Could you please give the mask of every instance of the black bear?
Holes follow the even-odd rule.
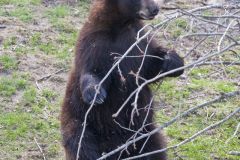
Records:
[[[145,81],[154,77],[161,73],[184,66],[183,60],[174,51],[168,50],[156,44],[154,40],[150,41],[146,38],[137,45],[131,51],[109,75],[96,93],[96,87],[116,62],[116,56],[120,56],[126,52],[131,45],[135,42],[139,30],[144,26],[141,20],[147,20],[152,19],[158,14],[159,10],[158,6],[154,0],[95,0],[91,8],[90,14],[80,33],[76,48],[75,60],[68,83],[64,100],[61,111],[61,129],[63,140],[63,144],[67,160],[75,160],[77,155],[79,139],[83,129],[84,116],[91,105],[96,94],[94,105],[88,116],[86,128],[79,155],[79,160],[95,160],[123,144],[138,131],[137,136],[151,131],[156,128],[154,124],[154,117],[153,110],[145,109],[149,106],[151,107],[152,95],[149,87],[145,86],[140,92],[137,103],[138,110],[138,114],[131,116],[134,98],[131,98],[116,118],[112,116],[120,107],[134,90]],[[130,146],[126,150],[116,153],[106,159],[117,160],[160,149],[165,147],[165,139],[160,132],[150,137],[145,144],[146,139],[143,139]],[[166,153],[164,152],[141,158],[143,160],[167,160]],[[167,75],[171,77],[176,77],[182,74],[183,70]],[[137,85],[136,76],[137,72],[139,73],[139,81]],[[144,122],[146,125],[140,130]],[[144,53],[146,47],[149,49]],[[140,73],[138,71],[141,65]]]

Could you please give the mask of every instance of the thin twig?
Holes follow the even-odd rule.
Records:
[[[225,143],[227,143],[236,136],[239,131],[240,127],[240,123],[238,123],[238,124],[235,131],[231,137],[227,140],[226,141]]]
[[[150,152],[136,156],[130,157],[122,160],[129,160],[136,159],[144,157],[155,154],[160,153],[166,151],[170,149],[175,149],[187,143],[192,141],[198,137],[206,132],[219,126],[227,121],[238,113],[240,112],[240,106],[239,108],[227,116],[223,119],[207,127],[191,136],[190,138],[186,139],[180,143],[176,145],[172,146],[159,150]]]
[[[240,65],[240,62],[234,62],[222,61],[224,62],[217,61],[214,61],[210,62],[204,62],[197,65],[198,66],[211,65],[221,65],[221,63],[224,65]]]
[[[240,151],[230,151],[228,154],[230,155],[239,156],[240,156]]]
[[[127,147],[135,142],[147,137],[148,137],[157,133],[162,130],[162,129],[167,127],[171,125],[181,118],[186,117],[197,110],[204,107],[208,106],[212,104],[220,101],[224,99],[225,99],[239,95],[240,95],[240,91],[236,91],[234,92],[230,92],[222,95],[210,101],[204,103],[197,106],[192,107],[188,110],[177,116],[171,120],[165,123],[159,127],[148,133],[140,136],[133,140],[129,141],[130,142],[123,144],[125,145],[120,146],[112,151],[99,158],[98,160],[102,160],[105,159],[110,156],[118,152]]]
[[[44,153],[41,147],[37,141],[37,140],[34,136],[34,140],[39,150],[42,155],[44,160],[46,160],[45,154]]]
[[[59,69],[59,70],[55,72],[42,77],[37,80],[39,82],[43,81],[48,79],[54,75],[58,74],[64,71],[66,69],[61,68],[63,69]]]

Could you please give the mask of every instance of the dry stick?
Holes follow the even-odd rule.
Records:
[[[66,69],[61,68],[63,69],[59,69],[59,70],[55,72],[42,77],[36,81],[40,82],[38,81],[43,81],[48,79],[52,76],[56,74],[58,74],[64,71]]]
[[[239,156],[240,156],[240,151],[230,151],[228,154],[230,155]]]
[[[88,115],[94,106],[94,104],[96,100],[97,94],[99,93],[100,89],[100,88],[104,82],[109,76],[112,72],[120,63],[125,57],[126,56],[127,56],[134,47],[149,35],[153,29],[152,27],[149,31],[140,38],[138,39],[137,40],[123,55],[112,67],[105,76],[96,87],[96,93],[94,97],[93,101],[86,113],[84,118],[83,127],[83,128],[78,145],[77,155],[76,156],[76,160],[78,160],[79,156],[79,154],[81,147],[82,139],[83,139],[86,128],[87,119]]]
[[[193,14],[198,17],[202,17],[206,19],[210,19],[215,18],[213,19],[218,18],[227,18],[236,19],[240,19],[240,16],[235,15],[237,16],[233,15],[226,15],[214,16],[216,15],[212,16],[207,16],[199,14]]]
[[[7,27],[4,25],[0,25],[0,29],[5,29]]]
[[[170,21],[181,17],[187,14],[196,12],[201,11],[203,11],[208,10],[213,8],[224,9],[236,9],[240,8],[240,5],[211,5],[207,6],[197,8],[193,9],[192,9],[188,11],[185,11],[187,13],[181,12],[179,9],[177,13],[179,14],[176,15],[171,17],[167,17],[169,18],[161,23],[160,23],[152,27],[154,28],[158,28],[163,25]],[[185,10],[181,10],[183,11]]]
[[[221,46],[225,36],[227,35],[227,33],[229,30],[231,26],[235,20],[232,20],[227,27],[225,31],[219,41],[218,46],[218,51],[222,50],[221,49]]]
[[[194,46],[187,54],[185,54],[184,58],[188,57],[193,51],[205,41],[208,37],[209,36],[205,37]]]
[[[153,34],[150,38],[150,39],[147,45],[146,46],[143,56],[141,64],[137,72],[136,77],[136,83],[138,87],[139,85],[139,83],[140,73],[144,64],[146,56],[149,46],[151,42],[155,36],[155,34]],[[133,119],[135,111],[136,111],[137,115],[139,115],[137,108],[137,103],[134,104],[134,109],[132,111],[131,116],[132,114],[131,119],[131,123],[134,125]]]
[[[224,34],[225,33],[220,33],[216,32],[218,33],[195,33],[186,35],[181,38],[183,38],[193,36],[223,36]],[[236,43],[238,43],[237,40],[234,39],[234,38],[227,34],[224,35],[231,40]]]
[[[238,124],[235,131],[232,136],[228,139],[227,139],[225,143],[227,144],[228,142],[236,136],[240,128],[240,123],[238,123]]]
[[[185,14],[189,16],[192,16],[194,18],[207,23],[219,26],[220,27],[227,28],[230,26],[226,26],[217,22],[213,21],[200,18],[197,16],[196,16],[190,12],[180,9],[179,8],[179,12],[183,12],[181,13]]]
[[[61,69],[51,74],[49,74],[40,78],[41,79],[36,80],[35,83],[38,89],[41,90],[41,87],[39,86],[39,82],[49,79],[50,77],[56,74],[58,74],[64,71],[64,69]]]
[[[41,147],[37,141],[35,137],[34,136],[34,140],[42,155],[44,160],[46,160],[45,154],[44,153]]]
[[[144,157],[158,153],[166,151],[170,149],[175,149],[189,142],[190,142],[207,131],[215,128],[219,126],[230,119],[231,118],[235,115],[240,112],[240,106],[239,108],[227,116],[223,119],[219,121],[218,122],[211,125],[196,133],[189,138],[176,145],[165,148],[160,150],[155,150],[157,151],[150,152],[136,156],[135,156],[128,158],[122,160],[130,160],[139,158]]]
[[[218,61],[215,61],[211,62],[204,62],[197,65],[196,66],[212,65],[222,65],[220,64],[227,65],[240,65],[240,62],[232,62],[224,61],[222,62]]]
[[[131,139],[135,139],[135,138],[138,134],[142,135],[144,134],[140,132],[145,128],[143,127],[147,127],[147,126],[152,124],[153,123],[146,124],[147,119],[149,114],[149,112],[151,108],[151,106],[153,102],[153,98],[152,97],[151,102],[145,107],[141,109],[145,109],[148,108],[147,113],[145,116],[144,120],[142,124],[142,127],[140,128],[136,131],[135,132],[126,142],[130,141]],[[118,160],[120,159],[123,151],[128,149],[127,148],[127,146],[125,149],[121,151],[119,156]],[[144,147],[147,142],[147,139],[146,141],[142,147],[143,148],[139,151],[141,152],[141,151]],[[134,146],[136,145],[134,144],[133,144]],[[115,119],[114,121],[116,122]]]
[[[125,144],[110,152],[99,158],[98,160],[102,160],[118,152],[127,147],[133,143],[142,139],[146,137],[150,137],[152,135],[157,133],[164,128],[165,128],[171,125],[178,120],[182,118],[186,117],[190,114],[197,110],[206,106],[208,106],[212,104],[228,98],[234,97],[235,96],[240,95],[240,91],[234,91],[236,92],[231,92],[223,94],[220,96],[212,100],[199,105],[191,108],[181,114],[176,116],[176,117],[157,128],[147,134],[144,134],[133,140],[132,140]]]
[[[189,68],[203,61],[204,61],[209,58],[213,57],[222,53],[237,45],[239,45],[239,42],[235,42],[225,48],[219,52],[214,53],[206,56],[206,57],[201,58],[195,62],[193,63],[177,69],[172,70],[168,72],[161,74],[150,80],[149,80],[141,85],[140,87],[133,92],[132,93],[129,97],[120,108],[113,116],[114,117],[118,116],[118,115],[121,111],[127,102],[128,101],[129,101],[132,96],[137,92],[137,96],[136,94],[137,97],[139,93],[143,87],[152,82],[167,75],[183,69]],[[146,137],[144,134],[136,139],[128,142],[127,144],[123,145],[109,153],[98,159],[103,159],[117,152],[133,143],[141,139]],[[149,132],[154,134],[161,130],[162,129],[156,128],[158,129],[154,130],[151,132]]]
[[[137,92],[136,93],[134,104],[136,105],[137,104],[138,96],[139,94],[142,89],[142,87],[139,87]],[[230,27],[233,21],[227,26],[226,32],[225,30],[225,34],[224,32],[220,41],[221,42],[224,37],[225,37],[226,33]],[[222,48],[217,48],[219,49],[218,52],[222,51],[220,49]],[[240,44],[236,41],[233,41],[237,44]],[[186,11],[185,13],[189,13],[189,14],[191,13]],[[148,82],[145,83],[150,84]],[[158,79],[153,78],[156,80]],[[207,55],[206,57],[208,57]]]
[[[222,18],[227,19],[238,19],[236,20],[240,19],[240,16],[236,15],[237,14],[240,12],[240,10],[238,10],[236,11],[230,15],[223,15],[217,16],[215,15],[211,16],[207,16],[199,14],[193,14],[198,17],[202,17],[206,19],[213,19],[211,18],[215,19],[217,18],[220,19]]]
[[[235,19],[231,21],[227,27],[224,33],[220,39],[218,45],[218,50],[219,52],[221,50],[221,46],[224,39],[232,24],[235,20]],[[223,70],[225,75],[227,76],[227,73],[224,67],[224,65],[225,64],[221,63],[221,66]],[[223,58],[220,57],[221,62],[223,61],[221,59]]]
[[[201,58],[194,62],[189,64],[182,67],[177,68],[161,74],[151,79],[146,81],[140,86],[130,94],[130,95],[121,106],[117,112],[112,115],[113,117],[117,117],[120,113],[121,111],[129,101],[134,95],[135,93],[137,97],[140,91],[141,91],[144,86],[148,85],[148,84],[153,82],[170,74],[184,69],[190,68],[208,59],[221,54],[227,51],[233,47],[239,45],[240,45],[240,42],[235,42],[237,43],[233,43],[223,49],[219,52],[213,53]],[[135,97],[135,101],[138,99],[139,98],[136,98]],[[135,103],[137,102],[133,102]]]
[[[96,100],[96,98],[101,86],[108,77],[112,72],[121,62],[130,52],[134,47],[149,35],[154,29],[158,28],[168,22],[178,17],[176,16],[177,17],[172,17],[172,18],[165,21],[161,23],[156,25],[149,29],[149,31],[145,33],[142,37],[137,37],[137,39],[135,43],[130,47],[129,48],[119,59],[112,67],[107,73],[103,79],[101,81],[96,88],[96,93],[94,97],[93,101],[86,113],[85,116],[83,124],[83,131],[82,131],[78,145],[77,155],[76,156],[76,160],[78,160],[79,156],[79,151],[80,153],[82,139],[83,139],[86,128],[87,119],[88,115],[92,109]],[[139,36],[140,34],[138,33],[137,35]],[[144,26],[145,28],[147,27],[145,26]],[[142,31],[141,29],[140,32]],[[205,8],[207,8],[206,6]]]
[[[77,153],[76,158],[76,160],[78,160],[81,147],[82,139],[83,139],[86,128],[87,119],[88,115],[94,106],[96,99],[98,92],[99,94],[100,88],[103,83],[109,76],[112,72],[120,63],[129,53],[134,47],[144,39],[154,30],[160,27],[170,21],[183,16],[185,14],[180,14],[182,15],[177,15],[172,17],[167,20],[163,21],[163,22],[158,24],[154,26],[140,38],[136,40],[136,41],[123,55],[112,67],[101,81],[96,87],[96,93],[92,102],[92,103],[86,113],[84,119],[83,125],[83,129],[79,140]],[[235,9],[236,8],[240,8],[240,6],[236,5],[232,6],[214,5],[210,5],[212,6],[201,7],[187,11],[191,13],[199,11],[207,10],[213,8],[231,8]],[[168,74],[175,72],[179,70],[173,70],[168,73],[167,71],[165,74],[161,74],[164,76]],[[235,45],[229,46],[230,48],[236,45],[237,44],[233,44]],[[132,96],[135,94],[131,94]],[[182,68],[178,69],[181,70]],[[129,97],[128,99],[130,99]]]

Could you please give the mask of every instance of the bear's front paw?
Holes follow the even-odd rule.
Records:
[[[86,88],[83,92],[83,101],[88,104],[92,104],[96,93],[96,88],[93,86]],[[99,91],[99,93],[97,93],[97,96],[94,102],[94,104],[102,104],[104,101],[107,95],[107,94],[104,88],[101,87]]]
[[[181,67],[184,66],[184,62],[182,58],[174,51],[171,51],[171,52],[167,54],[164,58],[166,59],[164,59],[163,68],[163,72],[167,72]],[[166,76],[171,77],[176,77],[181,75],[182,73],[183,75],[184,70],[181,70],[177,71]]]

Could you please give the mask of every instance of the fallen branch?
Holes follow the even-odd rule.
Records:
[[[61,69],[55,72],[42,77],[36,81],[40,82],[48,79],[54,75],[58,74],[64,71],[66,69]]]
[[[5,29],[7,27],[4,25],[0,25],[0,29]]]
[[[240,152],[238,151],[231,151],[230,150],[229,155],[240,156]]]
[[[41,90],[41,86],[40,88],[39,83],[40,82],[44,81],[50,78],[54,75],[58,74],[64,71],[66,69],[61,69],[51,74],[44,76],[39,79],[35,81],[35,83],[38,89]]]
[[[211,61],[213,62],[204,62],[197,65],[198,66],[211,65],[222,65],[220,64],[227,65],[240,65],[240,62],[230,62],[224,61],[226,62],[215,61]]]
[[[230,114],[220,121],[218,121],[218,122],[211,125],[196,133],[189,138],[176,145],[169,147],[159,150],[151,152],[150,152],[136,156],[130,157],[122,160],[128,160],[137,159],[143,157],[144,157],[158,153],[166,151],[170,149],[175,149],[185,144],[194,140],[198,137],[206,132],[219,126],[231,118],[235,115],[240,112],[240,106],[239,108]]]
[[[96,93],[92,102],[92,103],[85,114],[83,125],[83,129],[79,139],[76,160],[79,158],[79,154],[83,137],[84,137],[85,132],[87,123],[87,118],[92,109],[93,109],[95,101],[96,101],[97,93],[99,93],[101,86],[104,82],[109,76],[119,65],[128,55],[134,47],[135,47],[144,39],[149,37],[150,34],[169,23],[171,21],[184,16],[189,15],[189,13],[193,13],[201,11],[203,11],[215,8],[224,9],[235,9],[240,8],[240,5],[212,5],[210,6],[206,6],[193,9],[186,12],[181,11],[179,10],[170,17],[167,17],[167,19],[156,25],[152,26],[149,25],[150,29],[146,31],[146,33],[140,37],[138,33],[138,35],[134,44],[132,44],[128,50],[114,63],[112,67],[103,78],[99,84],[96,88]],[[177,71],[184,69],[190,68],[206,60],[215,56],[217,56],[224,52],[229,50],[234,47],[238,45],[240,45],[240,42],[232,40],[234,43],[231,44],[225,48],[218,52],[211,54],[211,52],[209,52],[209,54],[193,63],[189,64],[185,66],[165,73],[159,75],[152,79],[147,81],[139,86],[140,87],[130,94],[130,95],[121,107],[117,113],[112,116],[117,116],[117,115],[128,101],[136,94],[135,100],[133,104],[137,104],[136,102],[138,98],[138,95],[142,88],[151,83],[159,79]],[[134,139],[134,141],[129,141],[127,144],[131,142],[131,144],[135,142],[139,137],[138,138]]]
[[[236,136],[240,128],[240,124],[239,122],[234,133],[233,134],[225,143],[227,143]]]
[[[219,102],[222,100],[239,95],[240,95],[240,91],[234,91],[236,92],[231,92],[223,94],[220,96],[212,100],[191,108],[181,114],[177,116],[171,120],[165,123],[159,127],[150,132],[146,134],[144,134],[140,136],[135,139],[132,140],[125,144],[110,152],[104,155],[97,160],[101,160],[105,159],[110,156],[120,151],[125,148],[126,148],[137,141],[155,134],[162,130],[162,129],[167,127],[171,125],[175,122],[181,118],[187,117],[189,115],[199,109],[210,105],[214,103]]]

